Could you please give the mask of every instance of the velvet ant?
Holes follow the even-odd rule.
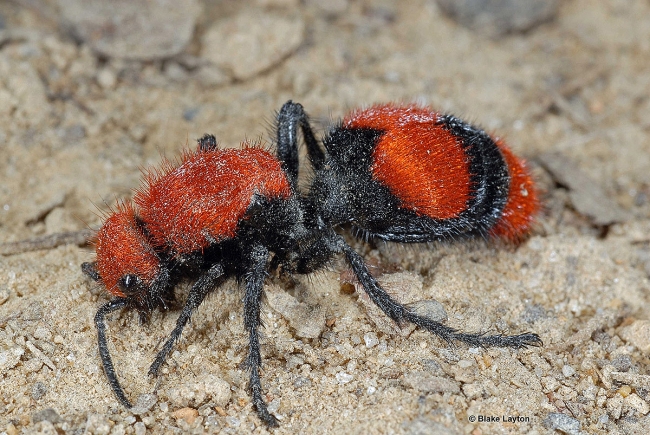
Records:
[[[413,312],[387,294],[369,272],[363,259],[336,230],[347,224],[364,237],[394,242],[411,243],[451,240],[474,237],[519,240],[529,232],[539,207],[535,186],[525,166],[501,141],[453,116],[440,114],[418,105],[378,105],[352,112],[322,138],[323,151],[311,128],[309,119],[302,106],[289,100],[277,114],[277,157],[259,147],[247,145],[240,149],[219,149],[214,136],[206,135],[198,141],[198,150],[185,152],[178,163],[165,162],[160,169],[151,171],[133,197],[135,204],[121,202],[103,224],[96,237],[96,262],[82,264],[83,272],[103,285],[115,298],[101,307],[95,316],[101,360],[111,388],[123,406],[132,407],[118,381],[107,347],[105,318],[108,313],[126,307],[136,308],[144,320],[153,308],[164,307],[173,299],[174,286],[183,278],[195,279],[175,327],[150,366],[149,374],[156,376],[192,315],[208,294],[233,275],[244,283],[244,326],[250,338],[246,364],[250,374],[251,399],[262,422],[277,427],[277,419],[268,411],[263,395],[259,371],[262,363],[259,338],[260,312],[265,278],[270,270],[281,269],[290,273],[308,273],[321,269],[335,256],[342,253],[371,300],[399,325],[409,321],[449,342],[460,341],[472,346],[521,348],[543,344],[537,334],[527,333],[510,336],[462,332]],[[298,136],[301,131],[314,174],[308,192],[298,190]]]

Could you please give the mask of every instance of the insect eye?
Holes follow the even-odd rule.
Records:
[[[141,279],[136,275],[132,274],[128,274],[123,276],[120,280],[118,284],[121,289],[125,294],[130,295],[138,292],[142,289],[143,283]]]

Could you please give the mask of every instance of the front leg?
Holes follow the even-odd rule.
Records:
[[[267,265],[269,257],[269,251],[264,246],[254,246],[251,250],[245,278],[246,286],[244,300],[244,326],[249,335],[249,352],[245,363],[250,372],[250,386],[253,403],[261,420],[270,427],[278,427],[278,421],[269,411],[263,398],[261,382],[259,372],[262,362],[259,339],[259,328],[262,324],[260,315],[264,281],[267,274]]]
[[[129,410],[132,406],[126,396],[117,378],[108,347],[106,336],[106,329],[105,318],[107,314],[130,305],[130,300],[127,298],[116,298],[99,308],[95,316],[95,323],[98,335],[98,343],[99,351],[104,371],[107,377],[109,384],[119,401]],[[90,263],[83,263],[85,265]]]
[[[214,265],[203,275],[199,279],[192,287],[185,304],[177,320],[176,326],[163,346],[157,355],[148,372],[151,375],[156,376],[160,368],[170,353],[175,343],[180,337],[184,328],[189,321],[194,312],[204,300],[208,293],[220,285],[225,280],[224,267],[220,262]]]

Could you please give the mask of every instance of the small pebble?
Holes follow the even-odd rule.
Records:
[[[637,395],[637,394],[633,393],[625,397],[623,404],[623,410],[626,414],[631,411],[638,415],[647,415],[650,411],[650,407],[647,402]]]
[[[25,351],[22,347],[18,346],[14,346],[6,350],[0,352],[0,373],[3,373],[8,370],[11,369],[17,365]]]
[[[175,385],[171,385],[167,390],[167,396],[173,405],[181,407],[188,407],[197,406],[211,399],[218,405],[225,406],[231,398],[230,384],[215,375],[209,374]]]
[[[568,378],[576,374],[576,371],[572,366],[568,365],[564,365],[562,368],[562,372],[564,376],[564,377]]]
[[[142,422],[137,422],[133,425],[134,427],[134,429],[135,435],[145,435],[146,433],[146,427],[144,423]]]
[[[650,375],[645,375],[629,373],[621,372],[609,372],[609,379],[605,379],[611,383],[612,379],[618,383],[629,385],[633,388],[637,390],[641,390],[650,391]],[[610,365],[605,367],[611,367]]]
[[[52,337],[52,334],[50,330],[44,327],[40,326],[35,329],[34,334],[33,334],[36,339],[50,341]]]
[[[276,398],[270,402],[267,407],[269,412],[272,413],[277,413],[278,409],[279,410],[281,403],[279,398]]]
[[[431,393],[442,392],[440,393],[448,392],[456,394],[460,392],[460,389],[458,383],[445,377],[437,376],[433,376],[425,372],[412,372],[404,374],[404,380],[407,385],[418,391]]]
[[[32,387],[31,392],[31,396],[34,400],[38,400],[42,398],[46,393],[47,392],[47,388],[45,384],[41,382],[36,382]],[[32,419],[34,419],[34,416],[32,416]],[[50,409],[52,408],[47,408]]]
[[[138,415],[144,414],[150,410],[154,406],[158,399],[156,394],[141,394],[137,399],[134,405],[130,410],[133,414]]]
[[[232,427],[236,428],[240,426],[241,422],[239,419],[233,416],[227,416],[226,419],[227,424],[231,426]]]
[[[311,386],[311,382],[312,383],[310,379],[302,376],[299,376],[294,380],[293,384],[294,388],[300,388],[304,386],[308,387]]]
[[[569,197],[575,209],[580,213],[588,217],[597,225],[609,225],[613,223],[626,221],[629,217],[627,213],[613,199],[609,197],[599,183],[580,170],[578,164],[566,156],[558,153],[546,153],[539,156],[540,162],[558,184],[565,186],[569,189]]]
[[[32,414],[31,419],[33,423],[37,423],[43,421],[48,421],[55,424],[63,421],[57,412],[52,408],[47,408],[36,412]]]
[[[117,78],[115,73],[111,70],[107,68],[104,68],[98,72],[96,78],[99,85],[105,90],[111,90],[115,88],[117,82]]]
[[[469,384],[465,384],[462,386],[462,390],[466,397],[470,400],[476,399],[482,396],[484,392],[483,386],[478,383],[471,383]]]
[[[631,324],[621,329],[619,334],[622,339],[628,342],[636,347],[645,354],[650,353],[650,320],[636,320]]]
[[[628,372],[632,366],[632,361],[629,355],[623,355],[618,355],[612,359],[611,364],[620,372]]]
[[[624,385],[618,389],[617,393],[621,395],[621,396],[625,398],[629,396],[630,395],[632,390],[630,386],[628,385]]]
[[[266,298],[269,306],[287,320],[292,328],[294,328],[298,337],[305,338],[318,338],[325,328],[325,310],[318,306],[310,306],[299,301],[282,289],[272,285],[267,287]]]
[[[618,420],[621,416],[623,405],[624,400],[622,396],[618,394],[606,400],[606,408],[609,415],[613,420]]]
[[[215,375],[207,375],[203,378],[205,385],[205,390],[213,403],[219,406],[225,406],[231,400],[231,391],[229,383]]]
[[[367,348],[371,348],[378,345],[379,344],[379,340],[377,336],[374,332],[370,332],[365,334],[363,336],[365,344]]]
[[[99,435],[107,435],[110,433],[112,425],[110,420],[106,416],[98,414],[90,414],[86,420],[85,433],[91,433]]]
[[[533,323],[540,319],[542,319],[547,316],[545,308],[541,305],[537,304],[531,304],[526,306],[525,310],[521,316],[522,320],[527,323]]]
[[[577,435],[580,433],[580,429],[581,425],[579,420],[576,419],[565,414],[552,412],[548,414],[548,415],[542,422],[545,427],[552,430],[558,430],[567,434],[572,435]]]
[[[191,425],[199,415],[198,410],[191,408],[187,407],[183,408],[177,410],[172,413],[172,416],[177,419],[182,419],[186,422]]]
[[[337,380],[340,384],[346,384],[353,380],[353,376],[347,373],[343,372],[337,372],[335,376]]]
[[[31,302],[23,312],[22,316],[24,320],[32,321],[36,321],[42,319],[43,315],[43,308],[41,302]]]

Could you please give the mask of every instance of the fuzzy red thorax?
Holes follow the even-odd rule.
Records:
[[[154,246],[180,255],[202,250],[212,243],[235,237],[239,220],[243,218],[255,194],[271,198],[287,198],[291,193],[290,186],[278,160],[268,152],[260,148],[251,147],[238,150],[233,149],[187,152],[183,155],[181,163],[177,166],[167,162],[160,171],[150,173],[143,187],[137,191],[134,200],[140,209],[141,217],[147,224]]]

